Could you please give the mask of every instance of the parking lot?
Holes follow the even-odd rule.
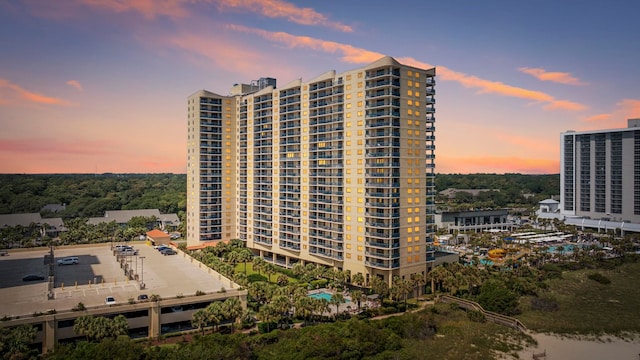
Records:
[[[210,293],[234,287],[230,282],[213,271],[203,267],[180,251],[177,255],[163,255],[143,242],[131,243],[139,254],[125,257],[130,269],[139,276],[140,281],[128,280],[110,245],[104,244],[60,247],[54,250],[54,265],[60,259],[73,256],[78,257],[78,264],[53,266],[54,278],[53,299],[48,299],[47,268],[44,257],[50,252],[45,249],[9,251],[9,256],[0,257],[0,295],[4,300],[0,310],[0,317],[4,315],[10,316],[32,314],[36,312],[45,312],[51,309],[61,310],[70,309],[81,302],[87,307],[102,306],[106,296],[113,296],[118,303],[126,303],[131,298],[136,299],[141,294],[156,294],[163,298],[192,295],[199,291]],[[24,275],[35,274],[44,276],[45,280],[26,282],[21,281]],[[145,287],[140,290],[140,284],[144,280]]]

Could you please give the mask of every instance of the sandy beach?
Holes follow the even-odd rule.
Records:
[[[637,337],[633,340],[627,340],[614,337],[602,337],[598,339],[571,337],[538,333],[531,334],[537,341],[539,345],[519,352],[520,359],[532,359],[535,352],[537,354],[546,351],[546,356],[539,359],[550,360],[560,359],[565,360],[601,360],[640,360],[640,337]]]

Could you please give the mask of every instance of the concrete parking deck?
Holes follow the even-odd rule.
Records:
[[[130,268],[139,275],[140,282],[144,280],[145,286],[142,290],[138,281],[128,280],[109,244],[84,245],[59,247],[54,250],[54,263],[59,259],[70,256],[77,256],[80,260],[78,265],[54,265],[54,287],[52,291],[53,298],[49,300],[48,281],[23,282],[22,277],[28,274],[48,275],[48,267],[45,263],[45,255],[49,254],[49,249],[19,250],[9,251],[9,256],[0,257],[0,296],[3,300],[0,310],[0,315],[9,317],[29,315],[54,309],[58,311],[70,309],[82,302],[87,308],[104,305],[105,296],[115,296],[117,303],[127,303],[130,298],[136,299],[139,294],[156,294],[164,299],[168,298],[194,295],[197,291],[212,293],[225,289],[233,289],[235,285],[227,279],[199,263],[180,251],[175,255],[163,255],[143,242],[135,242],[131,244],[139,251],[137,256],[129,256],[127,260]]]

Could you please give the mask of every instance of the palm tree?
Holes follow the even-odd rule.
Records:
[[[261,274],[262,269],[263,270],[266,263],[266,262],[263,258],[259,257],[254,257],[252,263],[253,261],[253,270]]]
[[[209,323],[208,315],[205,309],[201,309],[193,313],[191,322],[192,326],[201,330],[203,336],[204,336],[204,332]]]
[[[265,265],[264,270],[268,277],[268,281],[271,282],[271,275],[276,273],[277,271],[276,267],[273,264],[269,263],[265,263]]]
[[[448,276],[449,276],[449,272],[444,266],[440,265],[434,268],[427,274],[427,278],[431,281],[431,290],[433,294],[435,294],[436,288],[436,284],[441,284],[444,279]]]
[[[214,301],[208,305],[205,309],[207,317],[207,323],[212,324],[217,331],[219,324],[223,321],[225,317],[224,310],[222,306],[222,303],[218,301]]]
[[[314,307],[315,311],[319,313],[320,319],[324,314],[324,312],[330,312],[330,305],[329,301],[323,298],[319,298],[321,299],[313,299],[314,301]]]
[[[329,302],[334,305],[336,306],[336,313],[335,315],[337,319],[337,317],[339,313],[339,305],[345,302],[345,299],[342,293],[337,292],[333,294],[332,294],[331,298]]]
[[[411,280],[415,289],[417,289],[417,293],[416,297],[420,297],[421,290],[426,284],[426,280],[423,274],[419,273],[415,273],[411,275]]]
[[[270,332],[270,324],[274,322],[278,322],[280,315],[275,307],[270,304],[266,304],[260,308],[259,313],[258,315],[262,322],[268,323],[267,324],[267,332]]]
[[[296,316],[302,316],[302,317],[306,326],[308,318],[312,315],[314,307],[313,304],[314,299],[307,296],[303,296],[296,299],[294,304],[295,306]]]
[[[247,262],[251,261],[253,258],[253,254],[250,249],[246,248],[241,248],[236,251],[238,254],[238,259],[239,261],[244,263],[244,271],[246,275],[247,269]]]
[[[242,305],[239,299],[234,297],[227,298],[223,303],[222,306],[223,313],[227,319],[233,319],[234,324],[238,322],[243,310]]]
[[[380,296],[380,299],[384,298],[388,293],[388,286],[384,280],[377,276],[373,276],[375,277],[372,277],[370,283],[372,290]]]
[[[361,302],[365,300],[367,298],[361,290],[354,290],[352,291],[351,292],[351,298],[357,305],[357,309],[360,310]]]
[[[361,287],[364,285],[365,279],[363,274],[359,272],[352,276],[352,283],[360,287]]]

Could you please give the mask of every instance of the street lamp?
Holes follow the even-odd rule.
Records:
[[[141,274],[140,289],[141,289],[145,288],[144,279],[144,262],[145,256],[140,256],[141,262]]]

